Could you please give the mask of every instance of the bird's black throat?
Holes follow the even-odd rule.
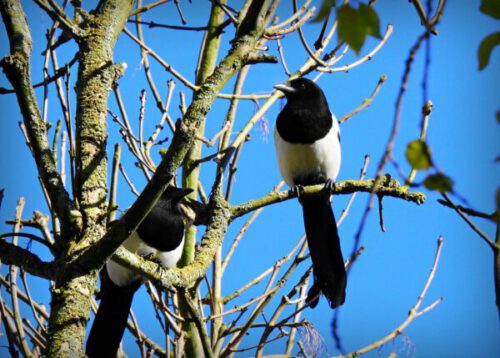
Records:
[[[278,132],[282,139],[290,143],[297,144],[311,144],[325,137],[330,131],[333,124],[333,120],[327,104],[320,101],[317,101],[321,103],[305,103],[299,99],[289,101],[280,113],[277,119],[276,126]]]

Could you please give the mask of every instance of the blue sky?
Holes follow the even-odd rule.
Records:
[[[370,216],[362,238],[365,249],[349,277],[346,303],[341,309],[340,331],[346,351],[351,351],[366,345],[390,332],[402,322],[421,291],[433,261],[437,237],[443,234],[445,241],[436,277],[423,304],[429,304],[440,296],[445,299],[438,307],[414,321],[405,332],[407,338],[399,338],[382,349],[382,356],[395,349],[401,356],[444,357],[498,356],[500,349],[499,323],[494,294],[492,253],[455,213],[437,203],[438,195],[426,192],[428,201],[421,206],[389,198],[384,199],[385,233],[380,231],[376,209]],[[454,179],[457,192],[468,199],[471,207],[486,212],[494,212],[494,194],[500,179],[498,165],[493,162],[499,151],[499,127],[495,120],[498,103],[500,71],[498,50],[493,52],[489,66],[482,72],[477,71],[477,49],[482,38],[499,28],[498,22],[479,12],[479,1],[449,1],[438,29],[440,34],[432,38],[432,60],[429,78],[429,94],[434,106],[428,130],[428,142],[432,149],[433,157],[441,169]],[[413,7],[407,1],[379,1],[376,6],[383,31],[388,24],[394,24],[394,33],[384,47],[372,60],[349,72],[323,76],[318,82],[325,92],[333,112],[339,117],[357,107],[373,90],[381,74],[386,74],[387,80],[372,106],[342,125],[343,162],[338,180],[357,178],[366,153],[372,155],[367,177],[372,177],[389,136],[394,114],[394,106],[408,51],[422,30]],[[266,209],[249,231],[228,267],[222,294],[228,294],[271,265],[294,245],[303,232],[300,207],[296,201],[290,201]],[[20,117],[13,95],[1,95],[0,100],[3,119],[0,123],[0,167],[4,168],[0,177],[0,187],[7,189],[0,215],[1,222],[13,216],[17,197],[22,196],[28,198],[24,217],[30,217],[33,210],[47,211],[37,180],[35,167],[17,125]],[[266,136],[260,124],[252,130],[252,140],[246,143],[240,159],[231,203],[235,204],[264,195],[280,180],[275,158],[272,136]],[[201,34],[160,29],[145,30],[146,42],[189,79],[193,80]],[[406,173],[410,171],[404,157],[406,143],[417,138],[420,130],[422,96],[421,83],[424,57],[421,51],[416,58],[403,105],[400,131],[393,154]],[[116,46],[115,61],[128,63],[128,70],[119,83],[131,120],[137,121],[140,88],[147,87],[137,48],[123,35]],[[32,74],[35,82],[40,81],[45,28],[50,24],[49,18],[30,2],[23,1],[34,39],[33,67],[39,69]],[[286,80],[280,65],[255,65],[244,87],[244,93],[271,91],[273,85]],[[350,251],[368,196],[359,193],[340,229],[344,256]],[[323,299],[318,308],[302,313],[322,334],[329,353],[335,354],[329,327],[332,313]],[[288,67],[295,70],[307,58],[295,34],[283,41]],[[190,26],[205,25],[209,2],[201,1],[192,4],[181,2]],[[211,136],[219,130],[229,102],[220,99],[207,117],[207,137]],[[170,4],[143,19],[172,24],[180,24],[174,5]],[[133,304],[142,328],[160,341],[160,336],[154,330],[154,317],[145,317],[140,312],[145,300],[142,294]],[[255,111],[255,104],[243,101],[239,108],[235,128],[235,134]],[[148,90],[149,101],[146,108],[146,133],[153,128],[159,116]],[[139,189],[144,185],[144,179],[124,152],[123,163]],[[162,94],[166,93],[165,82],[172,77],[151,60],[154,74]],[[133,202],[133,196],[122,179],[119,188],[119,204],[124,209]],[[54,89],[51,89],[50,121],[54,122],[61,116]],[[58,52],[60,65],[70,59],[76,46],[68,44]],[[31,291],[48,303],[46,285],[35,280]],[[282,103],[277,102],[264,118],[271,130]],[[202,170],[202,179],[207,189],[216,167],[207,163]],[[240,218],[230,227],[224,247],[228,247],[244,220]],[[334,210],[338,218],[348,200],[348,196],[334,197]],[[117,126],[110,121],[109,149],[120,139]],[[320,28],[319,24],[311,24],[305,33],[310,42],[314,41]],[[477,224],[493,239],[495,233],[493,225],[476,220]],[[283,343],[274,343],[266,350],[267,354],[282,352]],[[243,347],[257,343],[261,335],[251,333]],[[287,3],[278,9],[281,19],[292,12]],[[171,106],[173,119],[179,116],[177,94]],[[221,57],[227,52],[230,36],[222,39]],[[8,52],[7,41],[1,40],[0,53],[2,57]],[[370,38],[361,53],[366,53],[377,43]],[[385,169],[394,177],[399,178],[393,166],[388,164]],[[340,64],[351,63],[355,56],[350,53]],[[262,291],[259,286],[246,297],[253,297]],[[0,86],[9,87],[4,76],[0,76]],[[110,109],[117,113],[115,101],[110,99]],[[271,53],[277,54],[275,43],[269,43]],[[0,26],[0,37],[5,40],[5,28]],[[178,83],[177,88],[185,90],[188,100],[191,94]],[[421,181],[425,176],[419,172],[416,181]],[[203,148],[205,154],[213,153],[213,149]],[[126,347],[134,347],[129,336]],[[0,223],[2,232],[10,229]],[[0,345],[5,344],[4,337],[0,337]],[[224,91],[232,88],[232,81]]]

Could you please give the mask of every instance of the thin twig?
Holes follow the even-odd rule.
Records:
[[[130,315],[132,322],[135,333],[136,331],[137,342],[139,349],[142,358],[145,358],[145,344],[140,335],[141,330],[140,329],[134,313],[133,310],[130,310]]]
[[[384,46],[388,39],[391,35],[393,31],[393,26],[388,24],[386,31],[384,35],[377,45],[369,54],[362,57],[358,60],[350,64],[335,68],[329,67],[332,64],[328,64],[328,67],[318,67],[317,70],[321,72],[329,73],[340,72],[347,72],[352,69],[372,59],[375,54]]]
[[[460,205],[456,205],[457,208],[465,214],[471,216],[487,219],[494,221],[498,214],[497,212],[492,213],[492,214],[485,213],[474,209],[465,207]],[[445,200],[441,199],[438,199],[438,202],[442,205],[451,208],[453,208],[453,206]]]
[[[175,130],[175,126],[173,122],[168,113],[168,109],[170,100],[175,83],[173,80],[167,82],[168,90],[167,103],[164,105],[159,94],[154,81],[154,77],[151,72],[149,61],[146,50],[140,47],[141,59],[144,69],[145,75],[156,102],[157,107],[162,113],[162,117],[160,123],[161,128],[163,127],[163,123],[165,119],[166,119],[173,134]],[[144,42],[142,27],[138,22],[136,27],[138,39],[142,42]],[[149,157],[149,148],[153,143],[149,144],[151,145],[146,144],[147,152],[146,157],[150,158]],[[140,20],[140,15],[137,15],[137,20]],[[159,129],[157,132],[159,133]]]
[[[306,0],[304,4],[296,11],[293,11],[292,15],[288,18],[285,20],[277,24],[272,26],[267,29],[270,33],[275,33],[273,32],[284,27],[291,23],[296,21],[302,14],[303,12],[307,10],[312,0]]]
[[[246,232],[255,220],[260,214],[264,208],[260,208],[252,213],[248,219],[243,225],[240,229],[227,252],[225,257],[222,263],[222,272],[224,272],[231,259],[232,256],[236,248]],[[279,182],[274,188],[272,192],[277,192],[281,189],[284,184],[284,181]]]
[[[431,271],[421,292],[416,302],[410,310],[406,319],[403,323],[385,337],[370,344],[365,347],[348,354],[334,357],[335,358],[353,358],[365,354],[382,346],[396,337],[402,334],[403,332],[413,320],[437,306],[442,301],[441,297],[426,307],[420,310],[419,309],[423,301],[434,278],[437,267],[440,258],[442,247],[443,239],[441,236],[437,242],[437,247],[433,265]]]
[[[21,277],[25,292],[28,303],[32,311],[32,313],[35,318],[42,333],[46,333],[46,326],[42,315],[42,318],[41,316],[37,310],[36,303],[33,299],[31,294],[27,280],[26,273],[24,269],[21,269]]]
[[[179,80],[179,81],[192,90],[196,90],[198,88],[178,72],[170,65],[166,62],[154,51],[138,38],[131,33],[127,28],[124,28],[124,33],[146,51],[146,53],[152,57],[169,72]]]
[[[382,74],[374,90],[371,95],[367,98],[363,100],[361,105],[349,113],[345,115],[339,119],[339,123],[342,123],[346,121],[366,108],[370,106],[374,99],[377,95],[380,89],[386,80],[386,76]]]
[[[326,67],[328,66],[328,64],[317,57],[316,55],[311,49],[308,44],[302,31],[302,27],[298,25],[297,29],[299,34],[299,37],[304,48],[308,54],[310,58],[312,58],[319,66]],[[297,10],[297,1],[293,0],[293,11],[296,12]],[[315,7],[312,7],[311,10],[315,11]]]
[[[153,3],[148,4],[143,6],[139,6],[134,10],[130,12],[130,17],[132,17],[139,14],[147,11],[153,8],[161,5],[170,1],[171,0],[160,0]]]
[[[173,25],[163,24],[157,23],[153,21],[145,21],[135,20],[129,19],[128,22],[131,23],[145,25],[149,27],[150,28],[164,28],[176,30],[195,31],[204,31],[208,30],[208,26],[183,26]]]
[[[9,269],[9,275],[11,291],[11,298],[13,317],[16,328],[17,338],[20,343],[19,347],[25,357],[31,357],[30,349],[26,340],[24,326],[22,320],[17,293],[17,286],[18,268],[12,264]],[[16,223],[13,228],[14,234],[12,240],[12,245],[17,246],[18,244],[18,236],[16,236],[20,230],[20,222],[25,203],[25,199],[22,197],[18,200],[15,212],[15,217]]]
[[[184,16],[181,8],[179,2],[179,0],[174,0],[175,5],[177,9],[179,15],[182,23],[185,25],[187,22]]]
[[[354,192],[351,196],[339,219],[337,221],[337,226],[340,226],[349,213],[349,210],[358,192]],[[367,153],[364,158],[364,162],[360,172],[359,180],[364,180],[366,173],[368,165],[369,165],[370,157]]]
[[[446,201],[457,213],[471,228],[474,231],[487,243],[490,248],[494,250],[494,251],[498,249],[494,242],[475,225],[462,211],[459,207],[456,206],[448,196],[446,193],[441,193],[441,194]]]
[[[259,302],[250,315],[242,330],[240,331],[233,337],[231,339],[223,350],[223,354],[227,354],[231,352],[238,347],[242,339],[250,327],[258,316],[272,299],[279,290],[280,288],[284,286],[286,282],[290,275],[294,272],[297,267],[304,259],[303,254],[306,248],[306,244],[305,241],[301,248],[295,257],[294,261],[287,270],[281,277],[277,284],[272,288],[268,287],[263,295],[262,301]]]
[[[278,51],[284,71],[287,76],[290,76],[291,74],[287,66],[284,55],[280,39],[278,38],[276,39],[277,47]]]
[[[132,192],[134,194],[139,197],[139,193],[131,181],[126,173],[122,164],[120,162],[119,167],[120,171]]]
[[[116,199],[117,190],[118,186],[118,172],[120,163],[121,155],[121,146],[119,143],[115,143],[114,152],[112,164],[111,178],[109,198],[108,213],[108,218],[107,222],[110,223],[115,220],[117,208]]]

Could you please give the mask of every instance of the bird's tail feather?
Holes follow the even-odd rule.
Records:
[[[140,286],[141,281],[139,280],[126,287],[119,287],[113,283],[108,274],[106,268],[103,268],[101,276],[101,289],[99,294],[101,301],[91,329],[89,335],[86,346],[86,354],[91,358],[115,358],[124,332],[134,294]]]
[[[330,304],[331,308],[335,308],[343,304],[345,300],[346,278],[346,273],[334,214],[328,199],[322,192],[318,194],[305,196],[302,199],[304,222],[309,249],[313,264],[313,269],[314,283],[309,292],[307,300],[311,307],[315,307],[318,302],[320,291],[324,294]]]

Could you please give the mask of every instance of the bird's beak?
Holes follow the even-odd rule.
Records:
[[[187,195],[194,191],[190,188],[175,188],[175,191],[169,192],[167,196],[175,202],[177,202],[179,201]]]
[[[287,94],[292,94],[296,92],[297,90],[294,88],[290,86],[283,84],[278,84],[274,86],[274,88],[282,92],[286,95]]]

